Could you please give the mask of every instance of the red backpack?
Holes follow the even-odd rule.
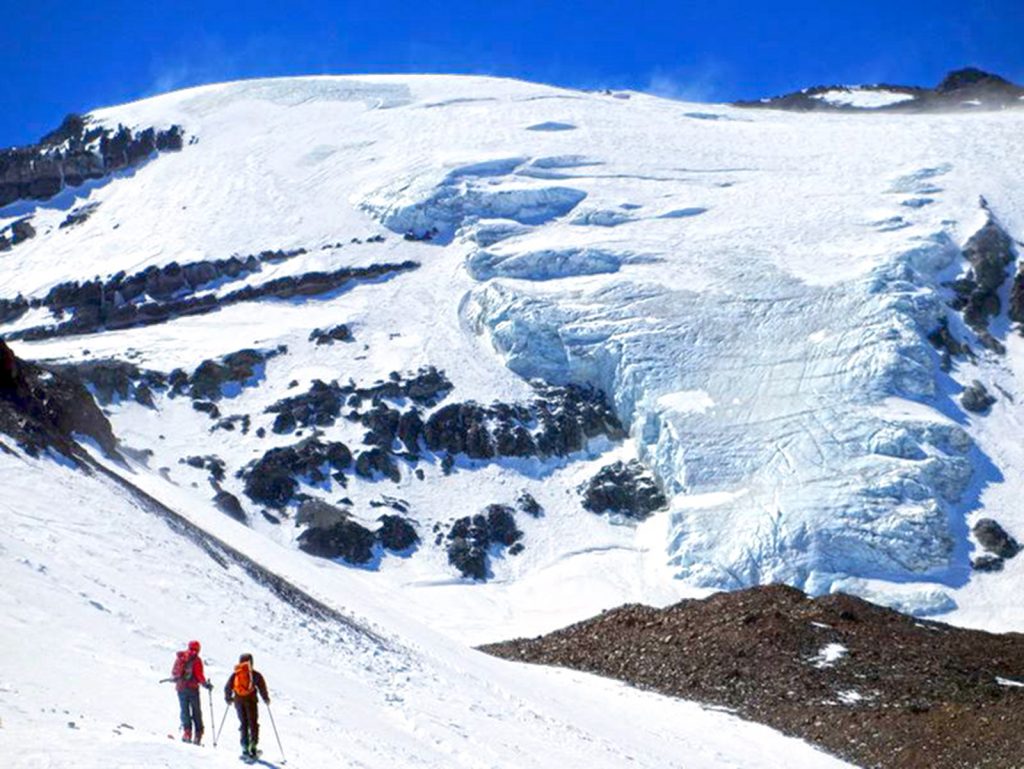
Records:
[[[190,681],[193,676],[193,659],[186,650],[177,652],[175,661],[172,670],[172,678],[176,681]]]

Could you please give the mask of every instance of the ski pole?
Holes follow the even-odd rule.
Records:
[[[210,709],[210,713],[211,725],[214,718],[215,718],[214,712],[214,706],[212,694],[212,688],[207,689],[209,697]],[[213,738],[213,747],[216,748],[217,744],[217,733],[218,732],[214,731]],[[226,710],[225,713],[226,716]]]
[[[219,727],[216,731],[214,735],[214,746],[216,746],[218,737],[221,733],[224,726],[229,709],[228,705],[226,703],[224,714],[221,723]]]
[[[277,729],[269,702],[265,702],[276,739],[278,743],[282,758],[282,763],[286,763],[286,759]]]

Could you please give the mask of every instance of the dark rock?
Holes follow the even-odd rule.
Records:
[[[221,413],[216,404],[208,401],[193,401],[192,406],[194,410],[205,413],[212,419],[219,418]]]
[[[340,324],[325,330],[317,328],[309,335],[309,341],[315,341],[317,345],[330,345],[337,341],[344,342],[354,341],[349,327],[345,324]]]
[[[386,451],[378,447],[360,451],[356,456],[354,472],[359,476],[368,479],[375,479],[378,475],[388,478],[395,483],[399,482],[401,477],[399,469]]]
[[[281,400],[267,408],[268,413],[278,413],[279,417],[274,426],[274,432],[287,432],[295,428],[297,424],[304,426],[329,426],[334,424],[340,414],[342,403],[342,389],[335,383],[327,384],[320,380],[314,380],[306,393]]]
[[[483,549],[462,538],[455,538],[447,547],[448,562],[458,570],[464,576],[479,581],[485,581],[488,576],[486,553]]]
[[[266,510],[260,510],[261,514],[264,519],[270,523],[274,525],[280,525],[281,521],[278,517],[273,515]]]
[[[1012,239],[990,215],[985,224],[966,243],[963,250],[964,257],[972,266],[967,280],[974,284],[964,308],[964,317],[968,324],[977,331],[987,329],[988,319],[1000,313],[1000,304],[998,292],[1007,277],[1007,270],[1014,260]]]
[[[218,421],[211,430],[219,430],[234,431],[238,425],[240,425],[242,434],[247,434],[251,425],[251,421],[249,415],[241,415],[235,414],[223,418]]]
[[[280,349],[265,350],[243,349],[214,360],[203,361],[191,376],[188,383],[191,397],[213,401],[235,394],[244,387],[253,385],[262,377],[266,362],[280,354]]]
[[[976,571],[983,572],[998,572],[1003,570],[1004,566],[1004,559],[993,555],[981,555],[971,560],[971,568]]]
[[[398,552],[408,550],[420,542],[420,538],[411,522],[407,519],[397,515],[382,515],[378,519],[382,526],[377,530],[376,535],[382,546],[389,550]]]
[[[351,564],[365,564],[372,560],[376,538],[372,532],[354,521],[344,520],[328,528],[309,528],[298,537],[298,545],[304,552],[321,557],[334,559],[340,558]]]
[[[37,456],[45,449],[52,448],[80,465],[83,454],[75,439],[75,434],[85,435],[93,439],[109,457],[118,457],[115,438],[109,422],[89,392],[79,381],[67,376],[57,368],[47,368],[18,359],[4,341],[0,338],[0,432],[11,436],[29,456]]]
[[[992,519],[985,518],[978,521],[972,529],[972,533],[984,549],[1000,558],[1006,559],[1013,558],[1021,549],[1019,543],[1007,533],[999,523]]]
[[[9,242],[10,246],[16,246],[25,241],[32,238],[36,235],[36,231],[31,222],[31,217],[27,217],[16,221],[11,224],[9,228],[9,235],[4,236]]]
[[[315,438],[308,438],[292,446],[274,448],[239,473],[245,480],[245,494],[256,503],[279,509],[291,502],[298,491],[300,478],[305,482],[320,484],[333,477],[338,480],[337,473],[331,476],[330,471],[342,471],[351,465],[352,456],[347,446],[339,442],[324,443]]]
[[[247,522],[247,517],[237,497],[229,492],[220,489],[214,497],[214,503],[217,509],[238,521],[243,523]]]
[[[330,273],[317,272],[274,279],[259,285],[250,285],[219,296],[210,293],[196,297],[195,293],[214,281],[226,282],[238,280],[261,269],[261,257],[250,256],[181,265],[174,262],[163,267],[151,266],[131,276],[121,272],[104,281],[97,279],[83,283],[72,281],[54,286],[45,297],[31,300],[30,307],[48,307],[56,318],[71,317],[55,325],[38,326],[17,332],[15,337],[33,340],[157,324],[173,318],[203,314],[234,304],[269,297],[286,298],[297,295],[311,295],[334,290],[354,281],[379,279],[417,268],[418,263],[410,262],[394,265],[374,265],[363,268],[343,268]],[[12,309],[11,300],[0,300],[0,314]]]
[[[72,210],[59,225],[59,229],[65,229],[82,223],[88,220],[91,216],[99,207],[99,203],[95,202],[78,207]]]
[[[423,433],[424,442],[429,450],[453,455],[463,453],[472,458],[487,459],[496,456],[564,456],[583,449],[589,439],[603,434],[615,439],[625,436],[621,424],[606,404],[602,394],[594,390],[573,385],[558,387],[534,383],[539,397],[528,405],[495,403],[488,408],[472,402],[449,404],[435,411],[426,422]]]
[[[296,427],[296,421],[294,415],[290,412],[281,412],[276,417],[272,426],[272,431],[276,434],[285,434],[294,431]]]
[[[390,450],[396,438],[401,416],[400,412],[380,402],[371,410],[360,415],[359,420],[369,430],[364,437],[364,443],[373,446],[378,446],[385,450]]]
[[[524,491],[516,498],[516,507],[524,513],[536,518],[541,517],[544,513],[543,508],[532,495]]]
[[[295,523],[301,525],[308,525],[321,529],[328,529],[350,518],[350,514],[346,511],[318,499],[309,499],[300,504],[295,516]]]
[[[643,520],[653,512],[665,506],[667,501],[652,474],[637,460],[632,460],[628,463],[618,462],[604,467],[588,482],[580,486],[579,491],[583,494],[583,507],[595,513],[617,513],[633,519]]]
[[[89,180],[102,178],[117,170],[140,165],[156,152],[181,150],[182,136],[180,127],[174,126],[164,131],[148,128],[136,133],[122,126],[115,129],[99,127],[89,128],[87,118],[75,115],[67,117],[59,128],[43,137],[36,145],[0,150],[0,208],[21,199],[41,200],[54,196],[67,186],[78,186]]]
[[[942,371],[950,371],[953,357],[972,354],[969,346],[958,341],[950,330],[948,321],[944,316],[940,321],[939,326],[928,335],[929,342],[940,351],[942,357],[941,362]]]
[[[507,505],[491,504],[486,508],[487,522],[490,542],[508,547],[512,545],[523,537],[523,532],[516,527],[513,509]]]
[[[998,400],[991,395],[983,384],[976,380],[974,380],[971,385],[964,389],[960,397],[961,404],[965,410],[976,413],[981,413],[986,411]]]
[[[1024,265],[1018,271],[1015,277],[1011,288],[1009,300],[1008,316],[1010,320],[1017,323],[1024,324]]]
[[[506,505],[492,504],[482,514],[460,518],[453,523],[446,537],[449,542],[447,549],[449,563],[457,568],[464,576],[480,581],[486,580],[489,575],[488,560],[488,552],[492,546],[511,547],[522,538],[523,534],[516,526],[512,508]]]
[[[64,374],[75,379],[90,388],[99,403],[106,405],[119,401],[132,400],[150,408],[154,408],[153,391],[167,389],[167,377],[159,372],[141,369],[135,365],[126,361],[111,359],[98,359],[71,364],[61,364],[56,367]]]
[[[223,460],[216,456],[209,455],[207,456],[190,456],[179,461],[197,469],[207,469],[213,481],[219,482],[224,479],[226,466]]]
[[[415,453],[419,451],[420,447],[420,443],[423,433],[423,423],[418,410],[411,409],[402,413],[399,419],[397,427],[397,436],[399,440],[408,452]]]
[[[981,84],[986,84],[1004,86],[1013,85],[1008,81],[997,75],[989,73],[974,67],[968,67],[949,72],[938,85],[935,90],[941,93],[946,93]]]

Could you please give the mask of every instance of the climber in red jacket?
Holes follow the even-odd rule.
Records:
[[[175,683],[179,701],[182,732],[182,741],[201,744],[204,728],[200,704],[199,687],[203,686],[209,690],[213,687],[205,678],[203,664],[199,654],[201,646],[198,641],[194,640],[189,642],[187,651],[178,651],[172,671],[172,678]]]

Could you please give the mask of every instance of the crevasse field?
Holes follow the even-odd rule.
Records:
[[[428,461],[424,477],[303,489],[330,502],[345,494],[367,524],[380,513],[368,503],[386,494],[408,503],[424,537],[420,551],[359,568],[307,556],[295,548],[298,526],[252,516],[249,528],[215,510],[204,472],[178,461],[188,455],[217,454],[229,467],[224,487],[246,501],[234,472],[291,437],[218,432],[186,399],[159,398],[154,409],[125,400],[107,408],[127,461],[95,458],[189,520],[353,619],[349,625],[306,617],[230,564],[226,569],[107,479],[66,467],[61,461],[0,454],[0,567],[6,589],[0,597],[0,750],[20,767],[235,766],[233,714],[217,751],[173,743],[177,702],[165,684],[175,649],[198,636],[214,680],[222,683],[239,651],[251,651],[268,680],[289,765],[373,767],[820,767],[841,765],[804,745],[722,713],[575,673],[511,665],[470,650],[472,644],[544,632],[630,600],[659,604],[720,589],[783,581],[814,593],[843,590],[914,613],[993,630],[1024,629],[1019,561],[994,574],[972,573],[970,524],[985,516],[1024,536],[1021,432],[1024,341],[1001,314],[990,325],[1007,354],[988,352],[948,305],[948,282],[967,272],[960,247],[993,215],[1012,237],[1024,234],[1021,144],[1024,110],[967,114],[804,114],[682,103],[635,93],[588,93],[484,77],[367,77],[264,80],[200,87],[91,113],[105,126],[183,126],[187,145],[117,177],[0,210],[0,226],[32,211],[38,236],[0,256],[1,296],[40,296],[60,282],[273,249],[308,249],[247,279],[253,283],[304,272],[415,260],[420,268],[322,296],[245,303],[150,327],[11,344],[22,359],[67,362],[111,356],[165,372],[248,347],[288,346],[288,353],[269,360],[258,383],[229,394],[227,409],[269,429],[267,406],[316,379],[369,382],[431,364],[446,372],[460,401],[528,400],[530,379],[592,385],[603,390],[630,434],[624,442],[596,440],[572,458],[459,462],[450,476]],[[460,578],[433,542],[432,526],[526,491],[545,507],[543,518],[520,520],[526,551],[492,559],[493,578],[479,585]],[[654,470],[670,501],[667,509],[638,524],[583,511],[576,488],[605,464],[637,457]],[[944,373],[927,335],[944,319],[977,353]],[[984,416],[963,411],[956,395],[977,378],[999,398]],[[343,321],[352,328],[356,344],[314,346],[309,331]],[[323,433],[354,446],[362,428],[341,420]],[[88,222],[60,229],[69,209],[99,202]],[[269,721],[263,717],[265,758],[280,763]],[[46,321],[36,310],[0,334]]]

